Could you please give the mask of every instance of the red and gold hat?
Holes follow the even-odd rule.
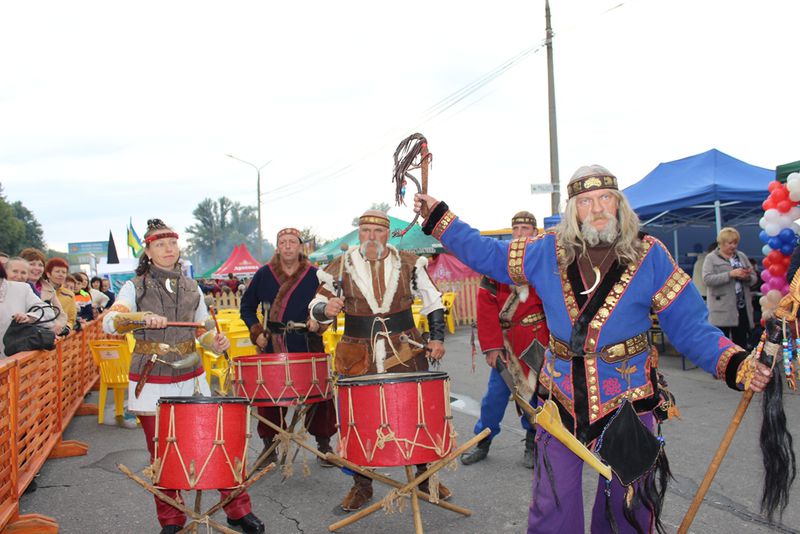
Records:
[[[383,226],[390,229],[390,223],[387,215],[385,212],[371,209],[363,213],[359,218],[359,226],[363,224],[373,224]]]
[[[276,243],[282,236],[287,235],[292,235],[296,237],[302,245],[303,242],[301,232],[297,229],[289,227],[290,228],[285,228],[280,230],[277,234]]]
[[[527,211],[520,211],[513,216],[511,222],[512,227],[519,224],[527,224],[532,225],[535,229],[537,226],[536,217],[531,213]]]
[[[570,199],[579,194],[598,189],[611,189],[618,190],[618,185],[617,178],[605,168],[599,165],[592,165],[579,168],[573,175],[569,182],[567,187],[568,195]]]

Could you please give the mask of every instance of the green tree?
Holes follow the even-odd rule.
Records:
[[[229,256],[236,244],[244,243],[252,253],[257,250],[258,233],[256,208],[252,206],[244,206],[225,197],[214,200],[209,198],[203,199],[192,212],[196,222],[186,229],[189,234],[187,254],[199,271],[204,271],[218,264]],[[271,257],[274,247],[265,241],[263,248],[266,257]],[[263,262],[266,258],[255,258]]]
[[[32,212],[20,202],[9,203],[3,193],[2,183],[0,185],[0,250],[9,254],[16,254],[22,249],[28,247],[36,247],[44,250],[44,245],[41,226]]]
[[[383,202],[379,203],[372,203],[369,209],[374,210],[378,210],[387,213],[391,207],[389,203]],[[358,225],[359,217],[355,217],[352,221],[352,226],[357,227]]]
[[[35,217],[34,214],[19,201],[16,201],[11,204],[17,219],[23,222],[25,228],[24,241],[22,248],[29,247],[34,247],[43,251],[46,248],[43,237],[43,233],[41,225]]]

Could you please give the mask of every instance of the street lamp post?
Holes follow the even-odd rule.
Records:
[[[263,245],[262,226],[261,203],[260,171],[269,164],[271,160],[259,167],[254,164],[227,153],[226,156],[246,164],[257,170],[257,208],[258,230],[258,244],[257,252],[259,260],[263,260]]]

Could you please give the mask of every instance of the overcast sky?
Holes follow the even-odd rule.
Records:
[[[496,2],[450,1],[373,2],[327,2],[5,2],[0,10],[0,177],[8,200],[20,200],[37,214],[49,245],[64,250],[67,242],[105,240],[112,229],[121,255],[128,219],[142,234],[147,217],[159,217],[182,232],[192,221],[191,211],[204,198],[226,196],[246,204],[256,204],[256,170],[224,155],[231,154],[260,166],[272,160],[262,173],[264,235],[271,240],[282,226],[310,227],[327,239],[349,232],[351,220],[374,202],[392,202],[391,158],[398,141],[416,130],[427,135],[434,157],[429,193],[447,200],[456,213],[482,229],[506,227],[513,212],[528,208],[540,219],[549,214],[549,196],[530,194],[530,184],[549,182],[546,55],[539,47],[544,37],[544,0]],[[787,0],[693,0],[552,0],[560,165],[563,184],[580,164],[599,163],[611,168],[624,187],[638,181],[658,164],[715,148],[753,164],[769,168],[800,159],[800,74],[797,68],[800,4]],[[481,87],[479,81],[516,56],[513,66]],[[392,208],[391,215],[411,219],[409,208]],[[479,88],[459,101],[464,88]]]

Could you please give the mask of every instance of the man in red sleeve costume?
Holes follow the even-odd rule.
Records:
[[[486,428],[491,429],[491,434],[479,442],[476,448],[463,454],[460,461],[465,465],[471,465],[486,458],[492,441],[501,431],[500,427],[511,393],[496,367],[496,359],[501,357],[515,376],[515,381],[521,385],[521,394],[526,398],[532,397],[536,377],[531,377],[529,367],[518,358],[536,338],[546,347],[549,335],[541,301],[535,290],[528,285],[512,286],[483,276],[478,294],[477,307],[477,320],[478,336],[481,348],[491,369],[486,392],[482,400],[480,417],[473,428],[476,435]],[[512,217],[512,239],[536,236],[536,219],[530,212],[522,211]],[[520,420],[526,432],[525,447],[523,462],[526,468],[533,468],[535,462],[533,452],[535,433],[527,417],[523,415]]]

